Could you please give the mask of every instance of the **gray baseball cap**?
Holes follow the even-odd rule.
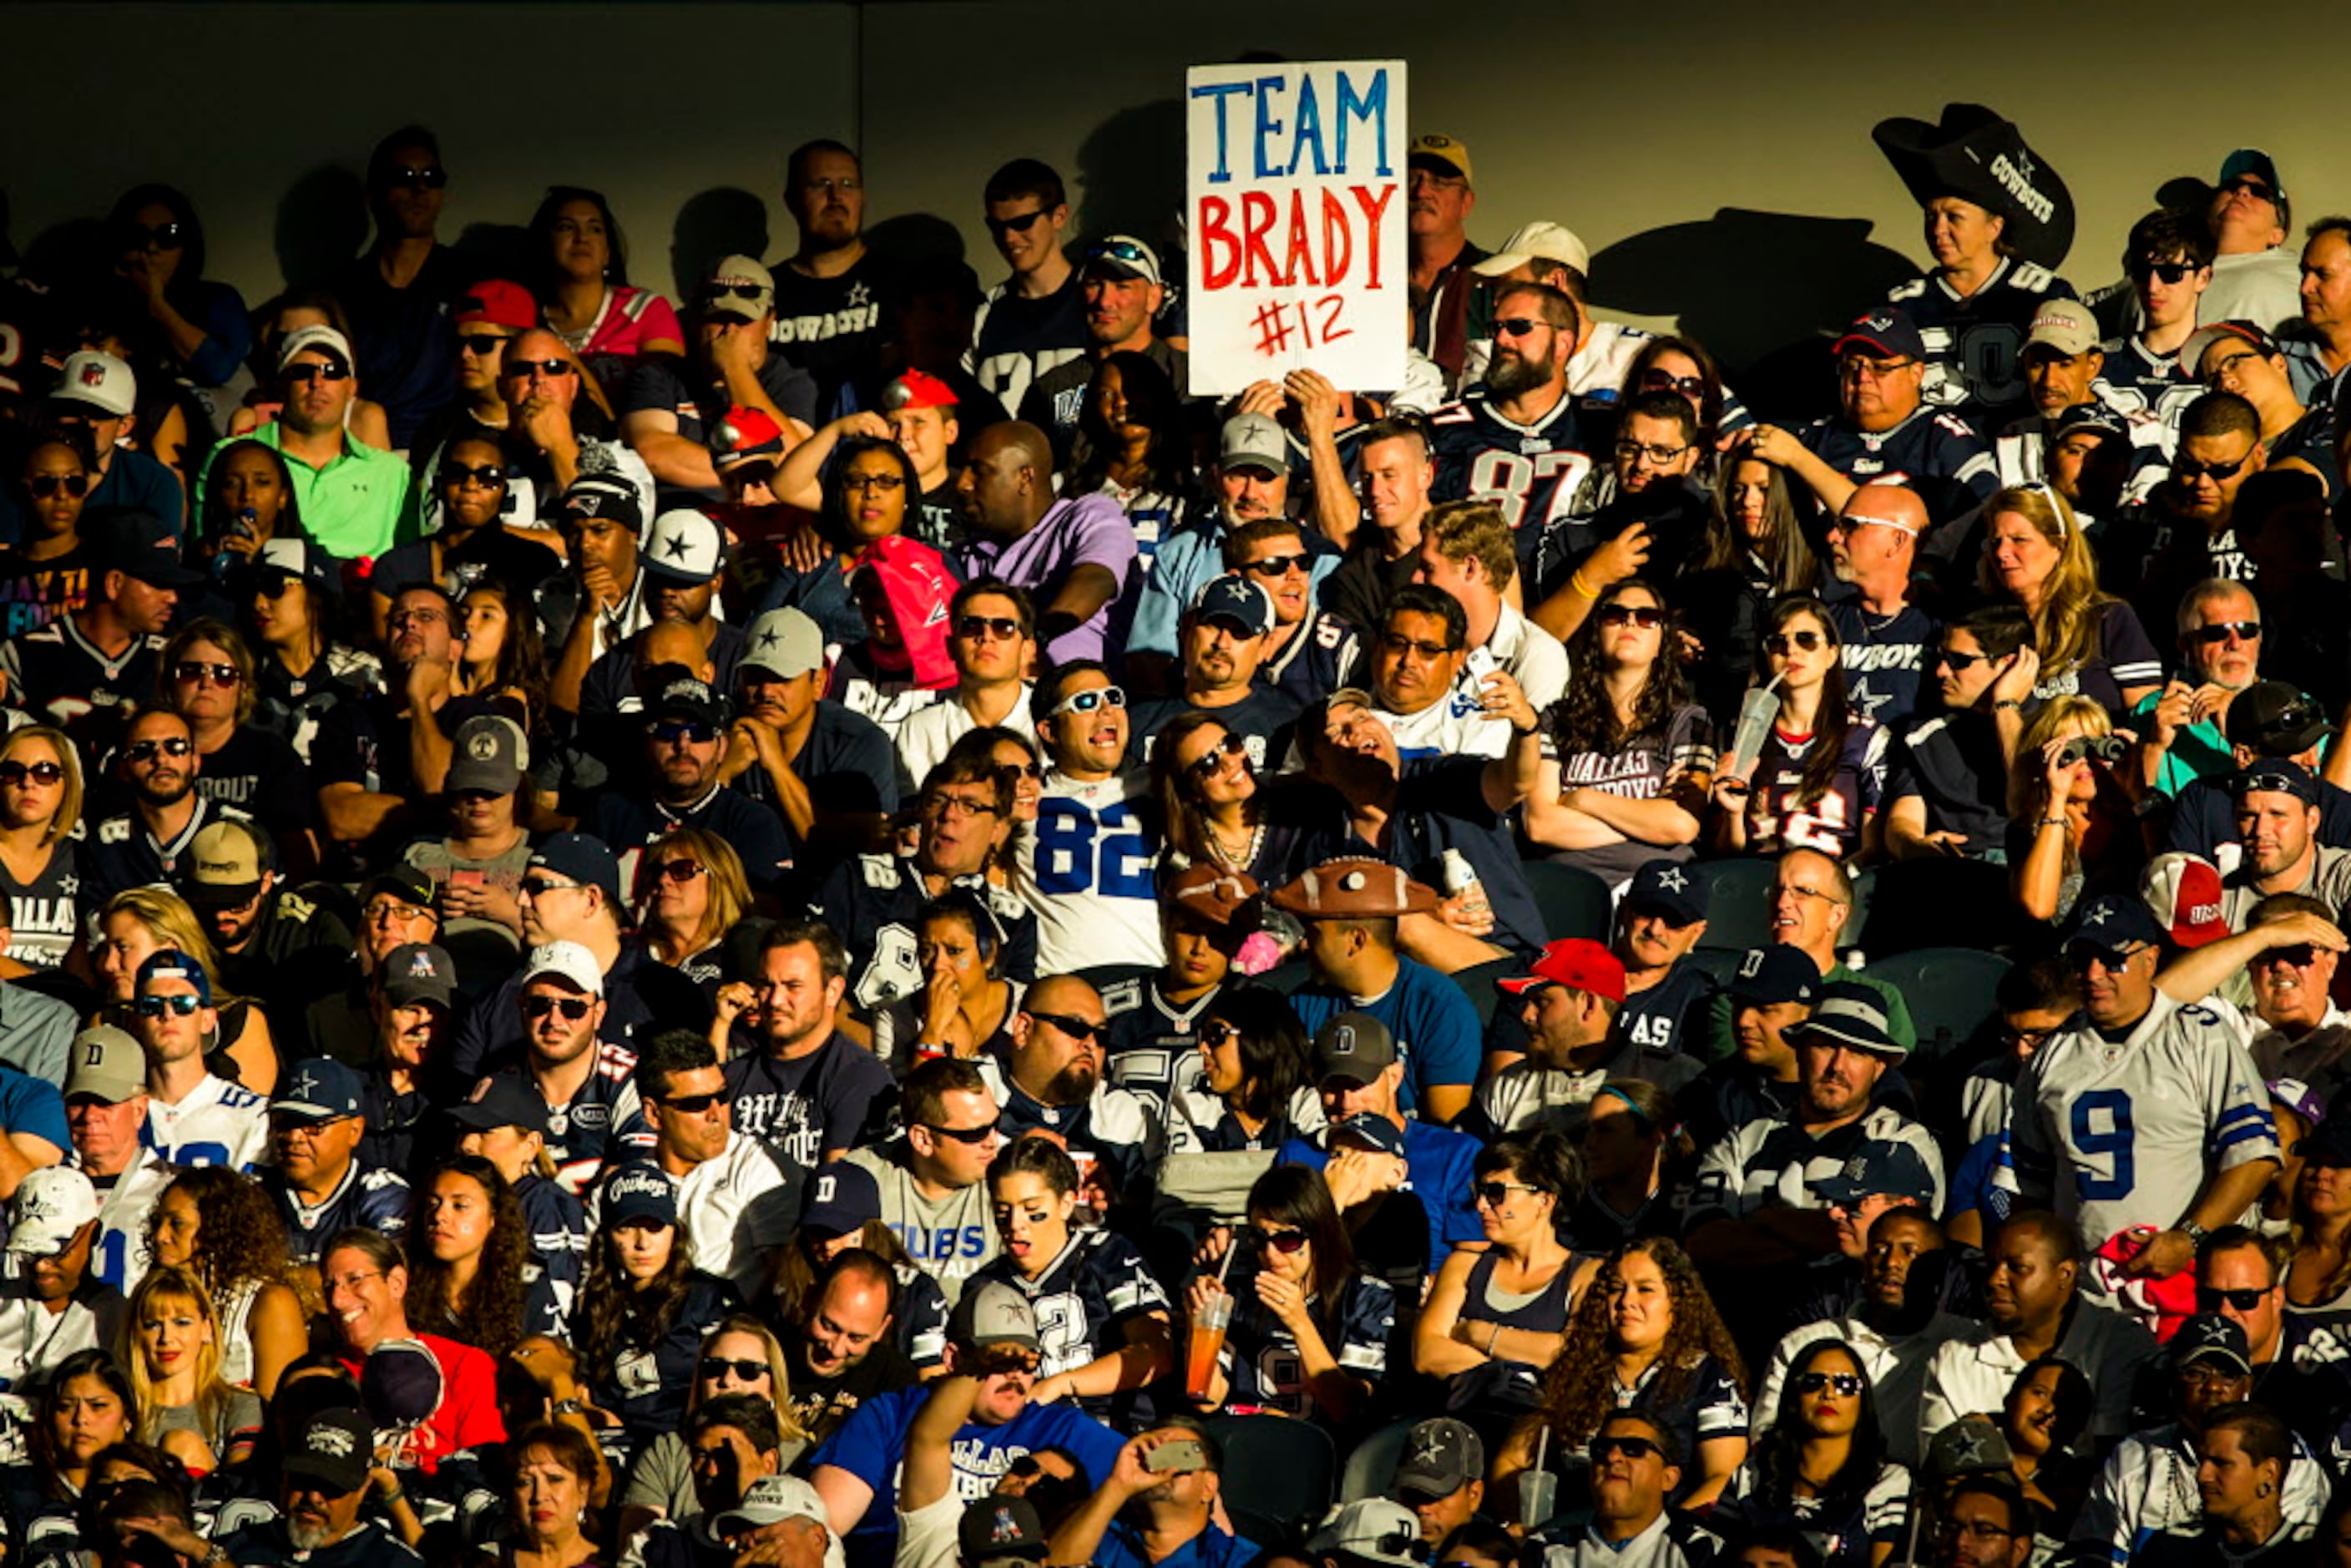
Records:
[[[100,1024],[80,1031],[70,1042],[70,1062],[64,1088],[64,1096],[88,1095],[116,1105],[145,1091],[147,1064],[143,1049],[134,1038],[120,1028]]]

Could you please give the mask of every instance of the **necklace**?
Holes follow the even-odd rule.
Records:
[[[1224,833],[1213,819],[1204,819],[1208,830],[1209,846],[1214,856],[1226,870],[1245,871],[1256,862],[1266,831],[1266,824],[1261,821],[1246,833],[1247,850],[1236,857]]]

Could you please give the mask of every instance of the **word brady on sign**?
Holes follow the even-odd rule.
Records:
[[[1303,366],[1318,370],[1344,390],[1393,391],[1405,378],[1409,284],[1405,231],[1405,70],[1402,60],[1196,67],[1186,72],[1189,375],[1194,393],[1225,396]]]

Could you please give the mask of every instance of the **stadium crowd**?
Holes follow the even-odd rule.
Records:
[[[1929,266],[1812,347],[1813,392],[1750,407],[1702,343],[1594,319],[1585,244],[1551,220],[1479,247],[1471,150],[1429,132],[1409,156],[1410,346],[1401,388],[1340,388],[1309,364],[1221,402],[1190,394],[1179,256],[1155,236],[1078,235],[1057,172],[1018,159],[976,193],[1006,275],[868,249],[859,157],[817,141],[784,162],[792,254],[719,258],[676,305],[630,279],[622,225],[594,189],[554,188],[496,271],[438,230],[462,152],[407,126],[368,160],[369,246],[339,274],[254,308],[207,271],[203,218],[179,190],[142,184],[74,242],[0,277],[0,1519],[9,1568],[453,1565],[528,1568],[1588,1568],[2351,1563],[2351,1017],[2337,1006],[2351,881],[2351,642],[2339,398],[2351,351],[2351,217],[2295,225],[2280,169],[2240,149],[2193,203],[2149,212],[2074,286],[2071,198],[2011,121],[1958,104],[1874,135],[1919,206]]]

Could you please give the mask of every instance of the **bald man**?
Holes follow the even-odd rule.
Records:
[[[1918,708],[1921,682],[1929,671],[1938,635],[1938,622],[1909,601],[1909,588],[1919,541],[1929,522],[1925,499],[1907,486],[1879,482],[1855,490],[1827,533],[1832,568],[1840,588],[1830,591],[1832,619],[1843,644],[1842,657],[1852,710],[1881,725],[1896,726]]]
[[[1100,995],[1089,982],[1071,975],[1042,977],[1027,992],[1011,1023],[1012,1048],[1004,1059],[999,1129],[1008,1139],[1033,1132],[1050,1134],[1067,1149],[1083,1175],[1102,1174],[1113,1195],[1130,1190],[1137,1176],[1155,1166],[1160,1150],[1159,1124],[1140,1096],[1104,1081],[1106,1009]]]
[[[956,492],[974,535],[954,552],[951,564],[965,582],[990,577],[1026,590],[1039,607],[1037,632],[1049,662],[1057,664],[1075,659],[1102,660],[1109,649],[1122,648],[1143,578],[1135,530],[1116,501],[1101,494],[1057,499],[1053,492],[1051,448],[1044,431],[1018,420],[989,426],[974,438],[956,478]]]

